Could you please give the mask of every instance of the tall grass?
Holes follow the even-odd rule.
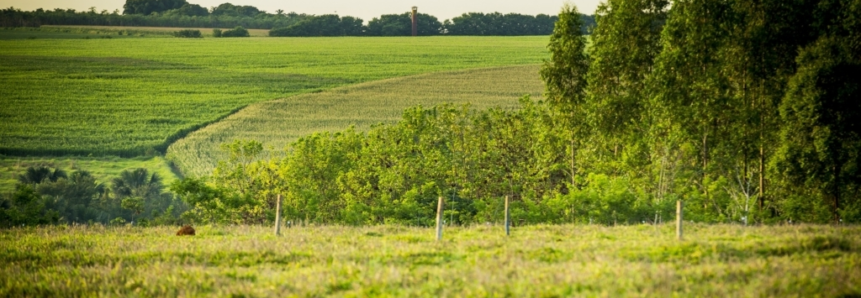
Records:
[[[860,227],[800,226],[750,227],[731,225],[689,225],[686,241],[675,241],[672,225],[611,227],[576,225],[515,227],[511,237],[505,237],[501,226],[447,227],[443,242],[435,241],[432,229],[396,226],[356,227],[296,227],[283,230],[283,237],[273,237],[271,227],[245,226],[198,226],[196,237],[173,237],[176,228],[145,228],[89,226],[18,228],[0,231],[0,264],[0,296],[324,296],[364,296],[561,297],[579,296],[594,297],[852,297],[861,294],[861,237]]]

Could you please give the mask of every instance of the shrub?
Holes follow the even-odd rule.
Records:
[[[247,29],[244,28],[240,26],[237,27],[231,30],[224,31],[221,36],[224,37],[249,37],[250,35]]]
[[[222,37],[222,30],[217,28],[213,29],[213,37]]]
[[[183,30],[177,31],[172,34],[176,37],[183,38],[202,38],[202,33],[198,30],[187,29]]]

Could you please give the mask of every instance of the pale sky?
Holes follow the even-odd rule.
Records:
[[[278,9],[282,9],[286,12],[293,12],[319,15],[336,13],[342,16],[348,15],[361,18],[366,22],[383,14],[396,14],[409,11],[412,6],[418,6],[419,13],[425,13],[435,16],[441,21],[455,17],[467,12],[485,12],[516,13],[533,15],[541,13],[551,15],[557,14],[566,0],[425,0],[370,0],[366,1],[346,0],[186,0],[190,3],[200,5],[208,8],[227,2],[237,5],[251,5],[268,12],[273,13]],[[11,6],[23,10],[34,10],[38,8],[51,9],[57,8],[83,10],[87,10],[94,5],[98,11],[105,9],[112,11],[118,8],[122,13],[123,0],[0,0],[0,8],[7,8]],[[600,0],[567,0],[569,2],[575,4],[580,12],[586,14],[593,14]]]

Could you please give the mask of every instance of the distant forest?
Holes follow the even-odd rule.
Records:
[[[97,10],[94,6],[87,11],[77,11],[73,9],[63,9],[24,11],[11,7],[0,11],[0,27],[38,27],[44,25],[134,26],[216,28],[230,28],[239,26],[251,29],[273,29],[272,36],[406,36],[411,34],[411,24],[410,13],[382,15],[365,23],[362,19],[349,16],[302,14],[280,10],[270,13],[251,6],[224,3],[216,7],[207,8],[181,0],[158,1],[154,0],[127,0],[123,11]],[[418,14],[419,35],[484,35],[505,36],[528,35],[549,35],[559,17],[542,14],[533,16],[513,13],[506,14],[496,13],[465,13],[450,20],[441,21],[436,17],[426,14]],[[581,15],[583,25],[581,29],[583,34],[589,34],[589,28],[596,26],[594,16]]]

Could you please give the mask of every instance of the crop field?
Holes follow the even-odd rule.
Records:
[[[81,29],[98,30],[121,31],[125,30],[133,32],[142,32],[143,34],[166,35],[170,36],[173,32],[186,29],[199,30],[204,37],[211,37],[212,35],[213,28],[201,28],[179,27],[148,27],[126,26],[85,26],[63,25],[46,25],[41,28],[54,29]],[[269,29],[247,29],[251,37],[264,37],[269,36]],[[234,29],[232,28],[220,28],[224,30]]]
[[[537,64],[548,55],[545,49],[547,37],[440,37],[418,38],[252,38],[237,39],[187,39],[169,38],[0,40],[0,148],[0,154],[20,156],[109,155],[125,157],[147,155],[165,151],[168,145],[192,131],[230,115],[248,104],[363,82],[433,72],[511,65]]]
[[[464,104],[469,102],[472,108],[481,109],[493,107],[516,108],[520,97],[527,94],[536,100],[541,98],[544,86],[538,74],[539,65],[516,66],[433,73],[376,81],[332,89],[319,93],[305,94],[272,101],[256,103],[224,119],[192,133],[168,147],[168,158],[175,163],[184,174],[198,176],[210,174],[218,160],[225,160],[226,156],[219,146],[223,143],[239,139],[261,141],[265,148],[272,148],[279,153],[291,141],[314,132],[339,131],[354,125],[357,130],[362,131],[374,124],[396,122],[405,109],[419,105],[428,107],[444,103]]]
[[[241,297],[272,296],[301,297],[339,296],[354,297],[381,296],[552,297],[584,296],[601,297],[679,296],[684,297],[856,297],[861,294],[861,227],[805,226],[742,227],[737,225],[689,225],[685,241],[676,241],[672,225],[646,225],[611,227],[586,225],[528,226],[513,229],[512,236],[506,238],[500,226],[485,225],[473,227],[448,227],[441,242],[435,241],[432,229],[395,226],[357,227],[286,227],[279,238],[272,235],[271,227],[249,226],[200,226],[195,237],[176,237],[173,227],[148,228],[88,226],[62,226],[0,230],[0,296],[224,296]]]
[[[114,29],[103,27],[79,26],[74,27],[70,26],[43,26],[38,28],[26,27],[14,27],[0,28],[0,40],[44,39],[113,39],[117,38],[121,39],[126,38],[161,38],[172,37],[172,32],[156,30],[151,31],[144,27],[133,29],[126,27],[118,27]]]
[[[101,183],[107,186],[112,178],[117,177],[123,170],[139,168],[145,168],[150,173],[156,173],[161,177],[164,184],[168,185],[178,178],[169,165],[168,161],[161,157],[138,157],[130,158],[108,157],[79,157],[68,156],[64,157],[0,157],[0,195],[14,191],[18,175],[23,174],[28,167],[46,166],[52,168],[61,168],[69,174],[75,171],[84,170],[90,172],[97,179],[97,183]]]

